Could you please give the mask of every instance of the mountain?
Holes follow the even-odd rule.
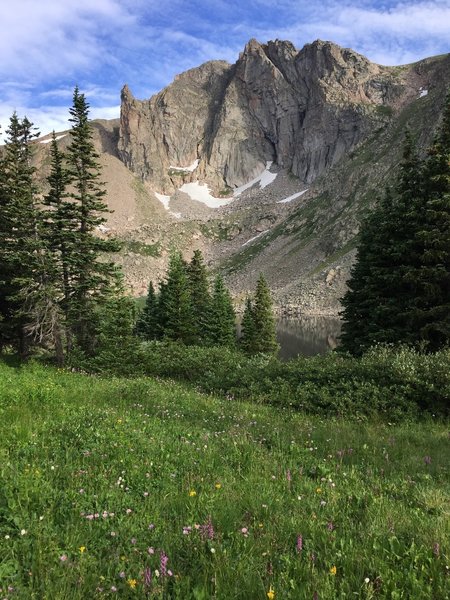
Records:
[[[266,275],[277,303],[287,313],[337,313],[354,254],[359,222],[393,176],[400,160],[404,131],[409,126],[423,150],[431,141],[450,82],[450,55],[429,58],[411,65],[388,67],[372,64],[367,58],[329,42],[316,41],[297,51],[291,42],[275,40],[264,44],[250,40],[234,65],[214,60],[177,76],[169,86],[148,100],[136,100],[127,85],[122,89],[120,121],[94,122],[94,129],[108,187],[108,203],[114,211],[102,235],[113,233],[124,241],[124,249],[118,258],[123,264],[127,279],[136,294],[144,293],[150,277],[156,280],[164,274],[169,248],[177,247],[187,254],[201,247],[212,267],[222,270],[238,300],[253,288],[260,271]]]

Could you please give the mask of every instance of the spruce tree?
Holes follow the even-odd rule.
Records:
[[[270,291],[264,276],[260,273],[257,283],[253,308],[254,339],[253,348],[253,353],[260,353],[275,354],[279,348],[276,338],[275,322],[273,312]]]
[[[158,326],[159,319],[158,308],[158,301],[152,281],[149,282],[147,297],[145,305],[138,318],[135,327],[136,335],[144,340],[152,340],[157,338],[159,333]]]
[[[250,298],[247,297],[241,323],[241,336],[239,342],[240,349],[250,355],[255,353],[255,326],[253,306]]]
[[[191,305],[193,321],[193,332],[195,343],[201,345],[208,337],[208,329],[209,325],[211,297],[209,291],[207,273],[202,254],[200,250],[195,250],[187,269],[191,299]]]
[[[32,140],[39,135],[35,130],[32,124],[26,117],[20,120],[15,112],[10,119],[4,151],[0,164],[0,341],[0,347],[11,343],[23,358],[27,355],[31,337],[27,328],[30,324],[30,316],[24,302],[26,295],[25,290],[29,290],[33,283],[38,267],[37,261],[40,245],[38,230],[37,191],[35,180],[35,169],[32,164]]]
[[[234,347],[236,343],[236,324],[235,326],[236,317],[230,294],[224,283],[223,279],[220,274],[215,278],[211,302],[209,330],[208,331],[208,339],[210,344]]]
[[[169,261],[169,266],[165,282],[161,286],[158,306],[159,314],[159,324],[163,337],[172,340],[188,344],[193,343],[194,333],[194,327],[191,306],[191,297],[188,279],[186,272],[187,268],[180,252],[172,254]]]
[[[117,270],[113,263],[98,259],[106,253],[117,251],[119,247],[115,241],[102,239],[95,234],[96,229],[106,220],[104,215],[107,211],[107,207],[103,200],[106,192],[100,178],[100,166],[92,137],[92,131],[88,120],[89,106],[84,96],[76,87],[73,96],[73,105],[70,109],[71,141],[67,151],[67,162],[69,183],[71,191],[69,195],[75,205],[78,222],[78,227],[76,239],[77,252],[71,256],[70,275],[71,296],[69,310],[70,324],[80,348],[87,353],[92,352],[95,339],[96,307],[108,298],[113,290],[120,291],[120,280]]]
[[[411,275],[417,290],[413,316],[413,325],[419,340],[423,342],[428,351],[437,351],[450,343],[450,91],[444,108],[442,123],[428,152],[424,167],[424,186],[423,196],[417,201],[416,212],[418,216],[416,237],[419,254],[420,265]]]

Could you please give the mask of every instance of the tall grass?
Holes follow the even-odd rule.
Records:
[[[0,584],[3,598],[65,600],[95,598],[266,599],[449,598],[450,495],[449,490],[449,436],[447,424],[431,420],[396,425],[380,422],[354,424],[341,418],[310,417],[288,408],[250,404],[203,395],[176,383],[143,378],[129,380],[88,376],[49,369],[38,365],[16,368],[0,364]]]

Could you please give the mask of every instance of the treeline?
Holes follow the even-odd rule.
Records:
[[[105,190],[100,178],[100,168],[88,120],[89,106],[83,94],[76,88],[73,95],[73,104],[69,111],[71,124],[70,141],[64,154],[58,147],[54,133],[50,148],[50,173],[48,177],[48,192],[43,196],[36,184],[36,169],[33,165],[33,143],[39,135],[33,125],[26,117],[21,120],[14,112],[6,132],[6,142],[0,158],[0,350],[6,346],[13,347],[23,359],[28,356],[33,346],[53,347],[59,364],[63,364],[67,356],[75,348],[89,355],[95,352],[102,310],[109,301],[121,298],[121,274],[112,263],[100,259],[107,252],[117,251],[118,246],[115,241],[102,239],[96,235],[96,229],[105,221],[106,205],[103,201]]]
[[[362,224],[356,262],[351,273],[348,292],[343,299],[343,328],[340,349],[356,354],[361,354],[376,344],[407,344],[431,353],[445,347],[450,343],[450,93],[444,108],[442,123],[425,158],[419,157],[412,136],[407,132],[402,161],[394,189],[387,191],[374,210]]]
[[[165,279],[159,283],[159,291],[156,292],[154,284],[150,282],[145,306],[137,320],[135,331],[142,340],[167,340],[180,342],[186,345],[209,346],[223,346],[236,349],[236,316],[231,297],[220,274],[215,276],[211,290],[209,283],[209,276],[200,250],[195,250],[189,264],[183,259],[181,253],[173,253],[170,258],[168,270]],[[261,274],[257,283],[254,299],[247,298],[238,347],[248,354],[265,353],[275,353],[278,349],[275,333],[275,326],[269,289],[264,278]]]

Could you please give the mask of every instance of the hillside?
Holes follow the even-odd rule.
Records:
[[[121,121],[94,122],[94,129],[108,190],[108,203],[113,212],[102,235],[116,234],[125,244],[117,259],[123,265],[128,283],[136,296],[144,294],[150,278],[156,281],[164,275],[170,249],[176,247],[190,255],[195,247],[203,250],[211,267],[222,270],[238,301],[253,287],[260,271],[267,277],[280,310],[291,313],[337,314],[352,260],[360,220],[394,174],[400,159],[404,130],[409,126],[423,150],[430,143],[450,81],[450,54],[399,67],[384,67],[371,63],[365,57],[331,43],[317,41],[297,51],[291,43],[278,41],[261,44],[251,39],[234,65],[215,60],[178,76],[173,83],[149,100],[136,100],[126,85],[122,91]],[[39,144],[41,159],[45,161],[46,144]]]

